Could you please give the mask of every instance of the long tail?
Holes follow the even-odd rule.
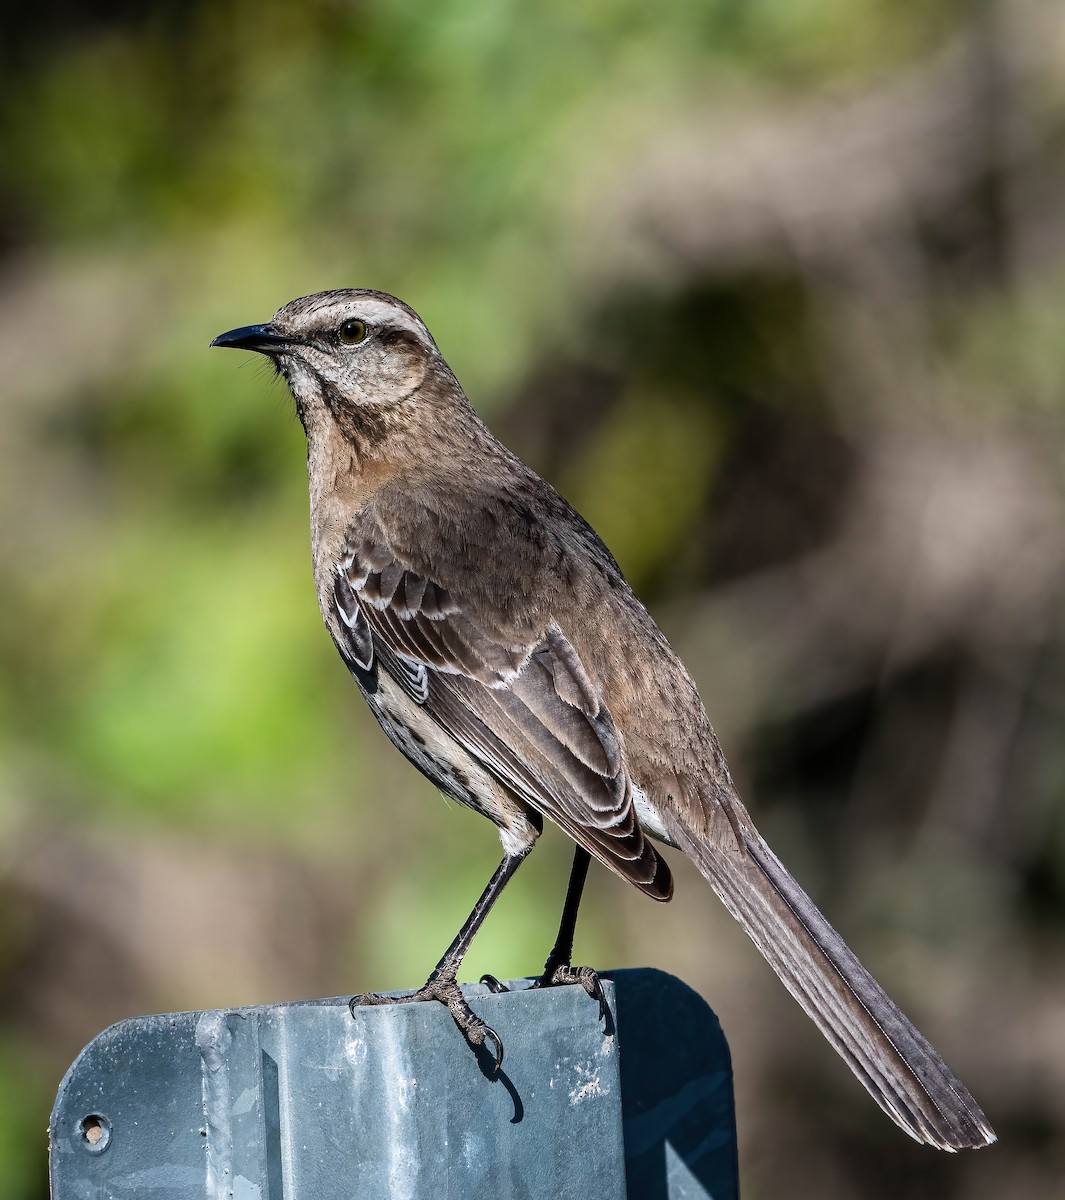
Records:
[[[675,817],[670,830],[792,994],[886,1113],[914,1139],[949,1151],[990,1145],[997,1137],[976,1102],[927,1041],[877,983],[767,845],[750,826],[743,830],[746,851],[720,847],[698,836]]]

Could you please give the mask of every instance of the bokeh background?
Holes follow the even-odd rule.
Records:
[[[467,912],[500,853],[491,827],[443,801],[385,744],[321,629],[310,580],[302,435],[283,387],[263,364],[206,349],[212,336],[319,288],[365,284],[398,293],[418,309],[489,423],[597,526],[695,674],[744,794],[769,839],[982,1101],[1002,1140],[996,1149],[953,1159],[909,1144],[867,1100],[691,869],[679,863],[676,902],[662,908],[597,869],[578,936],[578,958],[601,965],[658,965],[692,982],[719,1012],[734,1052],[746,1196],[1046,1197],[1065,1179],[1065,628],[1060,597],[1065,561],[1065,7],[1059,1],[694,0],[690,3],[284,0],[64,1],[10,11],[0,49],[0,1192],[14,1200],[45,1197],[45,1118],[63,1069],[95,1031],[127,1015],[418,985]],[[488,922],[464,973],[532,974],[551,942],[570,857],[563,836],[549,833]]]

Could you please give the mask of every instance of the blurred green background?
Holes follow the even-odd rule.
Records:
[[[721,1015],[735,1058],[745,1196],[1026,1197],[1053,1195],[1065,1174],[1065,677],[1061,587],[1065,565],[1065,8],[1055,1],[734,0],[504,4],[498,0],[61,2],[9,13],[0,54],[0,665],[0,1192],[14,1200],[46,1195],[44,1125],[62,1070],[100,1027],[132,1014],[419,985],[499,858],[492,828],[441,798],[385,744],[320,627],[310,578],[302,433],[269,367],[206,349],[218,331],[264,319],[293,296],[335,286],[372,286],[397,293],[421,312],[472,398],[499,434],[561,489],[599,529],[693,671],[749,804],[768,838],[981,1100],[1003,1141],[994,1150],[951,1158],[910,1145],[863,1095],[692,870],[678,863],[678,898],[664,909],[596,869],[578,936],[577,958],[604,966],[658,965],[691,981]],[[534,973],[552,940],[570,856],[563,836],[549,832],[475,943],[464,977]]]

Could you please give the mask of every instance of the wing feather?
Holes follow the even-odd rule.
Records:
[[[377,531],[377,536],[351,540],[338,570],[334,600],[352,644],[352,657],[360,670],[383,669],[413,701],[428,710],[444,730],[494,778],[538,814],[549,817],[604,864],[654,897],[667,900],[673,891],[669,870],[644,834],[636,814],[621,739],[577,653],[556,624],[520,643],[469,618],[455,590],[415,572]]]

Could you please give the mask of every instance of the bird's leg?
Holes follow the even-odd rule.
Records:
[[[538,988],[578,983],[599,1004],[601,1021],[607,1021],[609,1012],[603,988],[598,975],[592,968],[585,966],[575,967],[571,964],[575,931],[579,907],[590,862],[590,854],[579,845],[575,851],[560,924],[554,945],[545,963],[544,972],[533,986]]]
[[[561,921],[554,945],[545,963],[544,972],[532,986],[538,988],[574,984],[580,985],[599,1005],[601,1021],[608,1021],[609,1011],[601,981],[593,969],[586,966],[573,967],[571,963],[577,916],[590,861],[590,854],[579,845],[575,850]],[[505,990],[495,977],[486,975],[481,978],[493,991]]]
[[[369,994],[355,996],[348,1002],[353,1018],[357,1007],[368,1005],[379,1005],[434,1000],[445,1004],[459,1028],[472,1046],[479,1047],[487,1041],[493,1043],[496,1070],[501,1066],[503,1059],[503,1045],[497,1033],[475,1014],[463,995],[457,981],[458,969],[476,934],[499,895],[527,854],[527,849],[524,853],[506,856],[496,870],[466,921],[434,969],[423,987],[409,996],[391,997]]]

